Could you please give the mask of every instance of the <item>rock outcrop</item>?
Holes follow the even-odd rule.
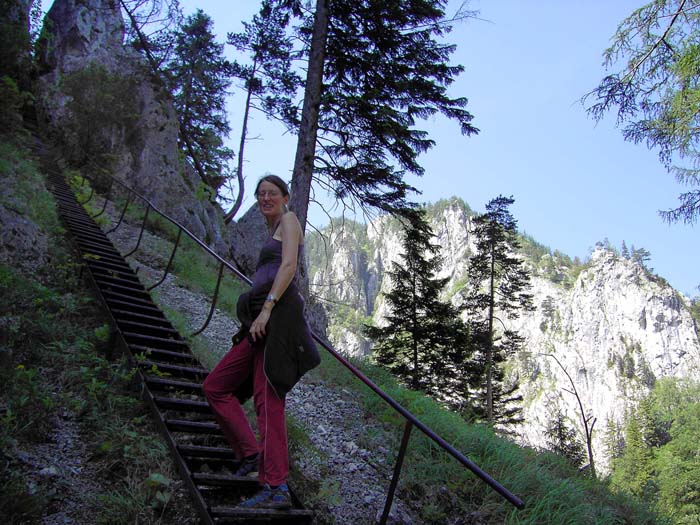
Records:
[[[507,365],[512,374],[518,376],[524,398],[525,425],[518,428],[522,441],[533,446],[545,446],[544,430],[557,410],[562,410],[573,428],[581,429],[581,413],[566,372],[570,375],[588,416],[598,418],[593,436],[596,463],[604,470],[607,460],[603,454],[606,429],[622,424],[629,410],[661,377],[700,377],[700,341],[685,299],[662,279],[649,273],[644,267],[599,246],[593,253],[582,271],[566,265],[557,254],[548,253],[525,259],[532,273],[532,292],[537,309],[516,319],[503,319],[508,327],[517,330],[526,340],[524,350]],[[365,355],[371,344],[361,335],[360,324],[369,321],[381,324],[387,309],[382,293],[391,287],[386,271],[401,255],[401,231],[396,221],[382,217],[367,225],[353,224],[342,229],[335,223],[323,243],[313,239],[309,255],[311,291],[319,295],[328,306],[330,319],[328,331],[331,342],[341,351],[349,355]],[[444,299],[451,300],[465,282],[469,257],[475,250],[470,234],[470,212],[464,203],[455,198],[428,207],[428,216],[445,261],[439,276],[450,277]]]
[[[179,124],[170,96],[153,78],[146,63],[134,49],[124,43],[124,23],[118,2],[111,0],[56,0],[45,18],[44,39],[39,56],[39,104],[43,118],[54,135],[66,133],[69,98],[62,89],[62,79],[97,64],[110,74],[128,79],[134,86],[133,94],[138,116],[128,129],[100,129],[111,148],[112,168],[117,176],[149,200],[158,208],[172,216],[192,232],[222,254],[227,254],[230,245],[222,219],[222,211],[218,205],[195,196],[199,180],[189,165],[181,160],[178,147]]]
[[[533,281],[533,291],[538,310],[532,314],[510,321],[509,325],[526,338],[526,350],[514,360],[525,401],[524,415],[527,423],[522,430],[523,440],[534,445],[542,445],[546,426],[558,409],[566,414],[573,428],[581,429],[581,413],[576,397],[569,392],[574,386],[580,397],[586,416],[597,419],[593,435],[593,447],[596,463],[604,468],[608,459],[604,455],[606,433],[612,428],[621,428],[629,412],[661,377],[700,377],[700,344],[694,321],[681,295],[661,279],[649,274],[642,266],[600,247],[592,253],[588,268],[582,271],[570,290],[537,276]],[[573,386],[565,373],[571,375]]]

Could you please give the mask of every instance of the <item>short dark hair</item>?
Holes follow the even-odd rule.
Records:
[[[262,177],[258,182],[255,189],[255,195],[257,195],[261,182],[268,182],[273,184],[278,187],[281,191],[283,196],[289,196],[289,189],[287,183],[277,175],[269,174]]]

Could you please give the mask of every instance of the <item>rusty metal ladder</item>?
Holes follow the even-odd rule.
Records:
[[[56,199],[60,216],[75,241],[88,277],[108,311],[117,341],[136,367],[142,386],[143,397],[151,409],[156,423],[166,442],[203,524],[269,522],[283,524],[310,524],[314,515],[292,494],[293,508],[289,510],[245,509],[236,506],[241,499],[254,493],[258,489],[257,480],[233,475],[239,463],[226,443],[203,394],[201,383],[208,373],[192,353],[190,347],[152,300],[149,293],[126,261],[79,202],[64,178],[56,169],[46,166],[52,191]]]

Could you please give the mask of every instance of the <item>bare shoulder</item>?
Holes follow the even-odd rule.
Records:
[[[289,211],[282,216],[280,220],[281,232],[283,237],[288,235],[298,240],[300,243],[303,237],[300,223],[295,213],[291,211]]]

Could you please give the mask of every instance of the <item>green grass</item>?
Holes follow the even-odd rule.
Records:
[[[67,410],[78,424],[91,464],[101,468],[100,482],[105,492],[82,495],[85,513],[96,523],[171,523],[170,482],[175,472],[162,440],[153,427],[147,409],[139,399],[139,390],[134,381],[134,373],[124,360],[109,360],[109,328],[97,305],[78,280],[78,264],[71,258],[52,198],[45,188],[43,177],[29,154],[20,146],[0,141],[0,170],[10,191],[3,198],[3,205],[19,206],[16,211],[31,221],[46,235],[51,265],[27,275],[7,264],[0,264],[0,356],[3,360],[0,369],[0,523],[34,523],[61,503],[61,478],[40,477],[21,458],[21,454],[51,441],[54,417]]]
[[[564,459],[551,453],[519,446],[496,435],[486,426],[468,424],[456,414],[446,410],[433,400],[419,393],[405,389],[384,370],[365,361],[354,360],[353,364],[358,367],[381,388],[420,420],[525,503],[523,511],[516,509],[417,429],[413,429],[399,484],[399,496],[406,501],[416,502],[415,507],[424,523],[444,523],[449,517],[472,515],[487,523],[528,524],[624,524],[637,525],[663,523],[643,503],[611,492],[604,481],[591,480],[568,465]],[[393,437],[394,448],[388,460],[393,466],[404,426],[404,419],[364,385],[355,380],[351,373],[328,354],[324,354],[322,365],[312,373],[329,383],[353,390],[362,402],[366,416],[382,423],[385,432]],[[364,447],[371,449],[371,442]]]
[[[171,493],[166,486],[154,488],[153,479],[171,479],[176,475],[164,443],[153,427],[147,410],[138,397],[138,389],[134,383],[134,372],[124,359],[110,361],[105,357],[108,332],[93,300],[79,292],[44,285],[18,273],[6,266],[0,264],[0,292],[4,299],[0,317],[16,319],[18,324],[8,333],[7,347],[12,351],[12,366],[0,370],[0,450],[13,451],[48,441],[52,415],[61,408],[77,415],[88,436],[90,460],[105,466],[101,481],[107,492],[86,496],[86,502],[97,523],[114,523],[115,516],[125,516],[125,523],[167,523],[167,504]],[[52,500],[50,487],[38,487],[38,491],[29,491],[28,480],[11,452],[2,461],[5,474],[0,482],[0,521],[9,523],[39,518]]]

